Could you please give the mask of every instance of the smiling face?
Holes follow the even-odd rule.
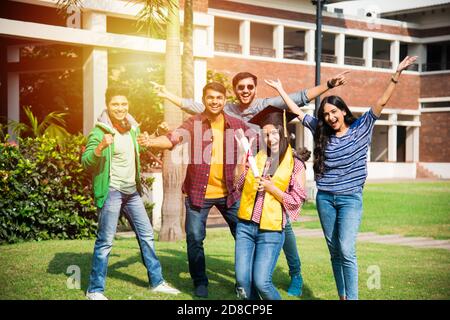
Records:
[[[241,107],[245,108],[249,106],[254,99],[256,95],[256,86],[254,80],[250,77],[239,80],[234,89],[236,96],[238,99],[241,105]]]
[[[222,93],[213,89],[207,89],[204,96],[203,97],[203,102],[205,106],[205,111],[207,115],[215,117],[216,116],[221,113],[224,107],[225,101],[225,95]]]
[[[271,124],[263,125],[264,141],[265,143],[271,151],[271,153],[275,154],[279,152],[280,146],[280,137],[279,130],[275,126]]]
[[[323,116],[326,123],[336,132],[341,132],[345,131],[348,127],[348,126],[345,122],[344,118],[346,114],[346,111],[340,109],[334,105],[329,103],[326,103],[323,110]]]
[[[117,95],[112,97],[107,106],[109,116],[110,116],[112,120],[121,121],[123,121],[126,117],[127,116],[129,107],[128,100],[125,96],[119,95]]]

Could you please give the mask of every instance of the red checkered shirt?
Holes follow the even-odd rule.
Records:
[[[285,227],[286,221],[286,215],[288,215],[290,221],[295,221],[298,219],[302,205],[307,197],[305,189],[297,182],[297,177],[305,168],[303,162],[296,158],[294,158],[294,166],[290,181],[287,190],[284,191],[282,204],[283,216],[283,228]],[[261,217],[264,201],[264,197],[266,192],[257,192],[256,198],[252,215],[252,220],[259,225]],[[244,185],[246,175],[248,171],[248,165],[242,174],[236,184],[236,189],[242,192]]]
[[[205,199],[205,194],[209,179],[213,137],[212,134],[205,133],[209,130],[212,131],[210,123],[206,116],[202,113],[193,116],[189,118],[179,127],[166,135],[174,146],[181,142],[185,142],[190,141],[190,153],[189,157],[190,161],[187,167],[186,176],[183,185],[183,192],[187,194],[192,204],[198,207],[202,207]],[[242,121],[223,113],[225,125],[224,144],[224,163],[223,161],[224,175],[228,192],[227,199],[227,206],[233,205],[236,201],[240,199],[240,191],[234,189],[233,183],[235,166],[237,161],[237,144],[234,138],[234,133],[237,129],[241,129],[246,133],[249,127]]]

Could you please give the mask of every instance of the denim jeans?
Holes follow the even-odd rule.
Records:
[[[195,287],[202,285],[208,285],[208,279],[206,274],[205,259],[203,243],[206,236],[206,223],[209,212],[212,206],[215,206],[220,212],[229,226],[233,238],[235,238],[237,220],[238,222],[237,213],[240,202],[238,201],[228,208],[226,202],[226,197],[214,199],[205,199],[202,207],[194,207],[187,196],[185,200],[186,212],[186,221],[185,225],[189,270],[189,271]]]
[[[240,220],[237,225],[236,236],[235,259],[235,270],[238,289],[242,298],[246,299],[281,300],[281,296],[273,284],[272,277],[284,240],[284,232],[259,230],[259,225],[253,222]]]
[[[149,281],[152,287],[155,287],[164,281],[161,266],[154,249],[154,237],[153,230],[142,200],[138,192],[131,194],[126,194],[111,188],[103,207],[100,210],[97,237],[94,248],[93,259],[88,292],[104,292],[107,272],[108,258],[112,248],[113,241],[117,226],[121,210],[123,210],[134,230],[140,247],[141,255],[144,264],[147,270]]]
[[[287,221],[284,229],[285,235],[285,239],[283,249],[289,268],[289,273],[290,277],[296,276],[300,275],[301,271],[301,262],[297,247],[296,238],[295,234],[292,228],[290,221]]]
[[[362,192],[343,195],[326,192],[318,190],[316,201],[320,220],[331,258],[332,267],[339,296],[346,296],[347,299],[352,300],[358,299],[358,269],[356,253],[356,240],[362,216]]]

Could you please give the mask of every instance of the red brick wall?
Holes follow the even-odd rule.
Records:
[[[411,29],[394,26],[380,25],[376,25],[366,22],[329,17],[323,16],[323,24],[325,25],[362,30],[373,31],[400,35],[420,37],[426,37],[432,35],[446,35],[449,31],[448,27],[423,30],[415,29]],[[251,5],[224,0],[209,0],[209,7],[212,8],[230,11],[271,17],[290,20],[307,22],[311,23],[315,23],[315,15],[306,13],[294,12],[284,10]]]
[[[197,12],[202,12],[206,13],[208,9],[208,0],[193,0],[193,10]],[[180,0],[180,9],[182,10],[184,7],[184,0]]]
[[[314,86],[315,72],[315,66],[297,64],[279,63],[232,58],[215,57],[208,60],[208,69],[218,71],[226,74],[231,82],[232,77],[237,73],[243,71],[248,71],[254,73],[258,78],[258,96],[263,97],[273,96],[277,93],[264,83],[262,79],[273,79],[278,78],[282,81],[287,92],[292,92],[304,88],[310,88]],[[345,86],[329,91],[328,95],[332,94],[341,96],[349,106],[368,106],[373,105],[382,94],[390,79],[391,73],[352,70],[348,75],[349,82]],[[420,80],[418,76],[403,74],[400,80],[397,88],[387,106],[389,108],[418,109],[418,99],[420,92]],[[338,68],[323,67],[321,77],[323,82],[328,78],[346,69]]]
[[[421,118],[420,136],[419,139],[420,143],[419,156],[421,162],[450,162],[450,112],[434,112],[430,113],[422,113]]]
[[[450,73],[445,73],[447,74],[443,74],[425,75],[421,76],[421,80],[420,84],[421,86],[421,90],[420,97],[424,98],[429,97],[439,97],[450,96]]]

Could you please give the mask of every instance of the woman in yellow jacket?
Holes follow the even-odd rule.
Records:
[[[257,170],[249,170],[248,160],[245,151],[241,148],[240,161],[235,170],[236,188],[242,191],[241,201],[238,216],[239,220],[236,231],[235,258],[235,267],[238,295],[244,299],[278,300],[282,298],[272,283],[272,276],[278,258],[284,242],[284,229],[287,219],[294,221],[298,218],[300,209],[306,198],[305,187],[305,161],[309,158],[310,152],[304,149],[299,153],[294,152],[289,143],[285,127],[286,119],[283,115],[283,110],[269,106],[249,121],[261,126],[260,150],[255,158]],[[292,114],[287,115],[291,118],[296,116]]]

